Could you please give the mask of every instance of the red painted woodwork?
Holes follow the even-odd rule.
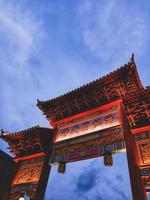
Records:
[[[132,134],[136,134],[140,132],[149,131],[150,130],[150,126],[146,126],[142,127],[135,129],[132,130],[131,128],[131,130]]]
[[[11,182],[11,186],[8,197],[5,199],[14,200],[18,200],[24,193],[25,190],[32,200],[39,200],[44,199],[44,196],[49,175],[50,171],[49,161],[51,154],[51,146],[53,131],[52,129],[37,126],[29,129],[13,133],[4,132],[1,136],[4,140],[8,142],[10,150],[14,153],[15,156],[13,160],[17,163],[18,168],[14,177]]]
[[[140,176],[140,173],[138,165],[139,161],[136,145],[135,141],[134,140],[132,133],[131,133],[129,124],[126,118],[125,109],[123,105],[123,110],[122,110],[124,118],[124,137],[126,145],[126,149],[128,164],[130,179],[132,191],[132,194],[133,200],[147,200],[146,190],[144,186],[143,182]]]
[[[62,123],[64,123],[78,118],[83,117],[87,115],[91,114],[95,112],[107,109],[110,107],[117,105],[121,105],[119,104],[123,101],[120,99],[118,100],[113,102],[100,106],[97,107],[93,109],[77,114],[64,119],[57,121],[55,121],[51,124],[55,127],[57,127],[57,124]]]
[[[14,161],[17,163],[20,161],[26,160],[39,157],[44,156],[45,156],[45,153],[43,152],[39,152],[41,153],[38,153],[26,156],[17,158],[14,158]]]

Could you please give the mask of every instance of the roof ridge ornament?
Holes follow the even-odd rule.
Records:
[[[6,132],[2,129],[1,128],[0,134],[0,138],[3,138]]]
[[[134,60],[134,54],[133,52],[130,60],[130,62],[132,62],[133,64]]]
[[[39,101],[41,100],[37,99],[37,104],[41,102]]]

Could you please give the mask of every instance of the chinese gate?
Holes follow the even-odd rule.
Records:
[[[10,186],[3,199],[18,199],[26,193],[32,199],[43,199],[51,166],[58,165],[58,172],[65,173],[67,163],[102,156],[104,156],[104,164],[110,167],[113,163],[113,154],[121,152],[126,152],[128,161],[133,200],[147,200],[147,193],[150,192],[150,87],[144,88],[141,83],[137,71],[133,55],[131,59],[127,64],[115,71],[99,79],[70,92],[64,95],[48,101],[37,101],[37,106],[41,109],[53,128],[45,128],[37,126],[26,130],[14,133],[10,133],[2,131],[1,136],[9,145],[10,150],[14,155],[14,160],[16,163],[17,169]]]

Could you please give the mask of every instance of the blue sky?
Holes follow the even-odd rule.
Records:
[[[132,53],[135,53],[135,58],[141,79],[144,86],[150,85],[150,81],[149,77],[150,71],[149,63],[150,41],[150,4],[149,0],[135,0],[131,1],[127,0],[53,0],[0,0],[0,77],[1,81],[0,88],[1,93],[0,106],[0,128],[10,131],[15,131],[27,128],[37,124],[49,127],[48,123],[36,106],[36,99],[45,100],[52,98],[102,76],[116,69],[129,61]],[[114,156],[114,165],[111,169],[103,166],[102,159],[93,159],[75,163],[69,164],[65,175],[59,175],[55,167],[52,169],[47,188],[46,195],[46,200],[56,200],[60,199],[67,200],[71,199],[92,200],[105,200],[109,199],[113,200],[130,200],[131,196],[126,158],[125,154],[120,154]],[[2,140],[0,143],[2,149],[7,152],[6,145]]]

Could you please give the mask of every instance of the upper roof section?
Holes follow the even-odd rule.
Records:
[[[36,153],[43,152],[47,153],[49,152],[51,136],[52,136],[53,130],[49,128],[45,128],[37,126],[24,130],[12,133],[13,132],[6,132],[2,131],[0,137],[7,142],[9,146],[8,149],[10,149],[10,152],[14,154],[16,157],[20,157],[33,154]]]
[[[123,102],[126,109],[127,118],[131,128],[137,128],[145,126],[150,125],[150,87],[145,88],[147,89],[143,89],[139,91],[132,92],[124,98],[123,97]]]
[[[41,109],[48,120],[52,123],[71,116],[88,110],[96,107],[110,102],[118,99],[126,95],[130,90],[134,91],[141,90],[143,87],[141,83],[139,78],[134,60],[134,55],[132,55],[132,57],[130,61],[122,67],[111,73],[85,85],[81,86],[81,87],[53,99],[46,101],[41,101],[37,100],[37,106]]]

